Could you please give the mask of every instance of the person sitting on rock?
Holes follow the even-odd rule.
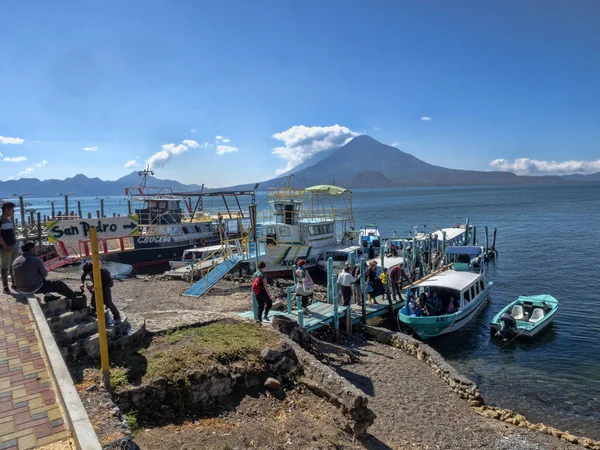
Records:
[[[42,294],[51,293],[56,293],[70,299],[74,298],[74,292],[64,281],[58,280],[47,280],[48,273],[41,259],[34,255],[33,251],[35,247],[35,243],[29,242],[23,245],[22,250],[22,254],[16,258],[13,264],[13,269],[16,287],[17,291],[24,294],[33,294],[38,293]]]
[[[112,300],[111,288],[114,286],[114,282],[109,271],[105,268],[101,268],[100,271],[104,304],[111,312],[114,320],[114,325],[119,325],[121,321],[120,313]],[[85,280],[88,276],[95,282],[93,279],[93,264],[90,262],[85,262],[82,267],[81,283],[80,288],[83,292]],[[92,312],[95,316],[96,311],[95,296],[93,285],[87,285],[86,287],[91,294],[90,307]]]

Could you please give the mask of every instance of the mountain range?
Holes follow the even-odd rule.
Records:
[[[575,182],[600,182],[600,173],[585,175],[578,174],[562,176],[519,176],[509,172],[462,170],[445,168],[427,163],[395,147],[383,144],[368,136],[362,135],[354,138],[342,147],[319,152],[284,175],[261,182],[260,189],[286,185],[288,176],[290,176],[290,187],[305,187],[318,184],[333,184],[349,188],[430,186],[556,184]],[[61,193],[73,192],[78,196],[124,195],[125,188],[137,186],[140,180],[139,172],[133,172],[115,181],[107,181],[79,174],[64,180],[52,179],[42,181],[35,178],[23,178],[16,180],[0,181],[0,197],[4,198],[29,191],[33,197],[49,197]],[[155,187],[170,187],[177,190],[199,191],[202,187],[196,184],[187,185],[171,180],[166,180],[148,176],[147,185]],[[253,183],[235,186],[229,189],[252,189]]]

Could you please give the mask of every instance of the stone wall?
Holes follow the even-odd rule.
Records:
[[[357,437],[364,436],[369,426],[372,425],[376,416],[368,407],[368,397],[350,383],[285,336],[281,335],[284,342],[280,349],[266,348],[261,352],[262,367],[249,365],[242,362],[232,364],[228,366],[216,365],[205,371],[199,371],[188,376],[187,380],[173,385],[163,378],[137,387],[129,387],[115,394],[114,398],[122,411],[151,411],[165,415],[197,409],[210,408],[218,399],[230,395],[237,389],[266,386],[270,388],[277,388],[280,383],[291,384],[298,381],[317,395],[327,400],[341,409],[347,420],[346,429]]]

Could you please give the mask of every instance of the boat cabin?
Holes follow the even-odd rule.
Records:
[[[152,198],[144,200],[144,207],[140,209],[135,209],[135,213],[138,217],[140,225],[175,224],[181,223],[183,212],[180,204],[181,200],[169,198]]]

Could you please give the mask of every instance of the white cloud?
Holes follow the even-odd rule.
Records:
[[[393,141],[390,145],[394,147],[396,147],[401,143],[398,141]]]
[[[29,175],[34,170],[33,167],[27,167],[27,168],[20,172],[19,171],[19,175],[24,177],[25,176]]]
[[[91,146],[87,147],[84,147],[83,150],[86,151],[98,151],[99,149],[99,147],[97,146]]]
[[[45,160],[44,160],[40,162],[35,164],[36,167],[43,167],[47,165],[47,161]]]
[[[234,152],[238,152],[239,150],[237,147],[233,146],[222,145],[218,145],[216,154],[218,155],[222,155],[228,153]]]
[[[422,116],[424,117],[421,117],[421,121],[428,121],[432,120],[431,117],[426,116]]]
[[[190,133],[193,134],[195,134],[197,130],[195,128],[191,128],[193,129],[190,129]]]
[[[216,139],[214,140],[221,141],[225,139],[223,136],[218,135],[214,138]]]
[[[160,167],[164,167],[169,160],[175,156],[179,156],[184,152],[188,150],[188,147],[182,144],[176,145],[173,143],[169,144],[165,144],[161,146],[161,151],[154,154],[147,160],[147,164],[152,168]]]
[[[490,162],[490,166],[498,170],[513,172],[517,174],[532,174],[541,175],[545,174],[560,175],[578,173],[593,173],[600,172],[600,159],[592,161],[580,161],[574,160],[562,161],[547,161],[524,158],[518,158],[511,162],[505,159],[497,159]]]
[[[25,143],[24,139],[20,138],[12,137],[5,137],[0,135],[0,144],[6,144],[4,145],[12,144],[19,145]]]
[[[182,143],[190,148],[196,148],[200,147],[201,144],[194,140],[190,140],[186,139],[187,140],[183,140]]]
[[[287,166],[283,169],[277,171],[278,175],[292,169],[317,153],[335,148],[339,148],[347,143],[354,137],[360,135],[344,126],[337,125],[322,127],[315,126],[309,127],[302,125],[298,126],[294,126],[287,130],[273,135],[273,138],[282,141],[286,147],[277,147],[271,152],[275,155],[287,161]]]
[[[22,162],[27,160],[27,157],[25,156],[20,156],[16,157],[6,157],[2,160],[5,162],[13,163],[17,163]]]
[[[137,161],[135,160],[130,160],[126,162],[124,166],[125,169],[129,169],[133,168],[137,166]]]

